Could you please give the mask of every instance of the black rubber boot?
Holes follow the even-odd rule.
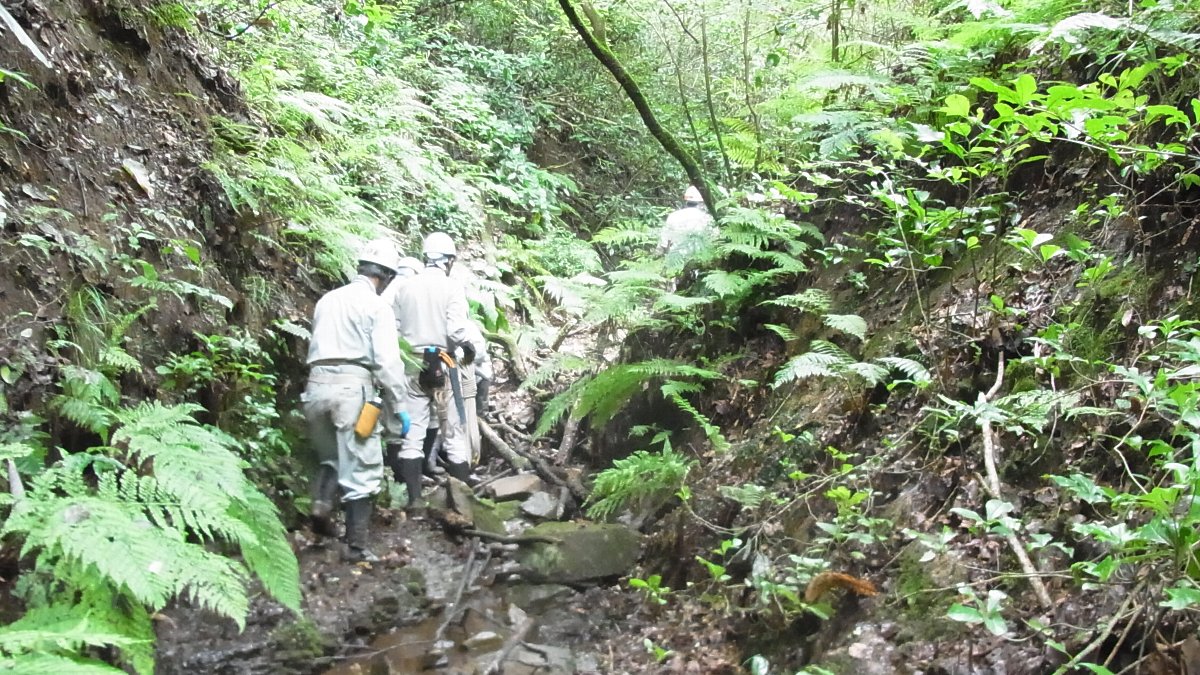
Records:
[[[470,485],[470,466],[465,462],[448,462],[446,468],[448,475]]]
[[[311,522],[313,531],[318,535],[328,537],[336,536],[336,529],[333,517],[333,510],[338,491],[338,483],[336,470],[329,466],[323,464],[318,467],[317,475],[312,484]]]
[[[427,429],[426,434],[423,440],[422,453],[425,458],[423,470],[425,475],[432,478],[436,476],[438,464],[435,451],[438,429],[437,427],[431,427]]]
[[[396,483],[403,483],[404,481],[401,469],[400,460],[400,453],[402,449],[402,443],[388,443],[385,447],[385,464],[392,469],[394,479]]]
[[[423,460],[420,458],[401,458],[399,461],[399,469],[408,494],[408,500],[407,507],[411,509],[420,505]]]
[[[346,514],[346,536],[347,550],[343,557],[347,562],[378,562],[379,558],[367,548],[369,533],[369,523],[374,507],[370,497],[344,502],[344,507]]]

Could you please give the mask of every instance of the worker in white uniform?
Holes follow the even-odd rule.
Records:
[[[408,368],[407,400],[403,407],[412,415],[412,427],[403,440],[398,454],[400,473],[407,488],[409,508],[418,506],[421,490],[421,478],[424,459],[422,447],[428,426],[439,424],[439,408],[447,410],[447,422],[444,429],[443,444],[448,457],[446,472],[452,477],[466,482],[470,475],[470,451],[466,435],[465,403],[461,397],[462,380],[453,353],[461,347],[463,363],[471,363],[484,346],[471,340],[467,298],[464,287],[448,275],[457,255],[453,240],[445,233],[437,232],[426,237],[423,243],[424,267],[420,273],[406,280],[397,289],[393,307],[398,321],[400,335],[411,347],[423,366]]]
[[[463,363],[461,349],[455,353],[459,360],[466,422],[465,426],[470,450],[471,466],[478,465],[481,455],[482,441],[479,423],[487,411],[493,369],[481,326],[474,319],[471,323],[471,342],[484,347],[477,353],[473,364]],[[446,461],[440,440],[446,435],[443,430],[449,419],[449,410],[442,406],[439,410],[439,422],[436,426],[431,424],[427,430],[422,452],[425,458],[424,475],[435,478],[441,470],[437,463]]]
[[[361,436],[355,428],[368,402],[376,400],[380,389],[404,427],[407,387],[392,310],[379,296],[397,273],[399,255],[389,240],[369,241],[358,257],[357,276],[348,284],[325,294],[315,306],[307,360],[310,375],[302,399],[310,439],[320,465],[313,487],[312,517],[315,532],[328,536],[333,534],[332,511],[339,486],[346,517],[346,560],[373,561],[379,560],[368,548],[368,528],[373,509],[372,497],[382,489],[383,463],[379,426],[374,424]]]
[[[466,429],[472,467],[480,462],[482,448],[482,441],[479,421],[486,411],[491,379],[493,373],[489,353],[486,347],[486,342],[478,322],[471,320],[470,325],[470,342],[483,347],[477,352],[473,363],[463,366],[463,394],[467,419]]]
[[[399,450],[401,446],[403,437],[406,432],[399,418],[395,415],[390,401],[384,400],[384,426],[383,437],[385,445],[385,464],[392,469],[394,479],[398,484],[403,482],[399,468]],[[416,275],[424,268],[424,264],[418,258],[411,256],[405,256],[400,259],[396,277],[380,296],[394,313],[395,294],[406,280]],[[399,335],[399,324],[397,320],[397,335]]]
[[[689,186],[683,196],[684,206],[668,215],[661,231],[658,246],[659,253],[665,256],[668,267],[681,269],[698,253],[706,248],[716,231],[711,215],[704,209],[703,199],[698,189],[694,186]]]

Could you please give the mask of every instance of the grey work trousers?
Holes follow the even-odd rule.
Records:
[[[375,396],[375,389],[370,372],[358,366],[315,366],[311,369],[306,388],[301,398],[309,432],[309,437],[319,463],[334,468],[337,473],[343,501],[351,501],[371,496],[381,491],[383,476],[383,458],[379,423],[369,438],[361,439],[355,434],[354,428],[365,401]]]
[[[389,442],[402,442],[401,459],[423,458],[422,447],[426,432],[432,423],[438,426],[444,448],[450,461],[470,464],[472,459],[466,425],[460,418],[454,401],[449,373],[445,386],[434,390],[424,389],[419,382],[419,370],[414,369],[406,373],[408,379],[407,396],[404,404],[411,417],[411,426],[407,437],[400,441],[395,437],[399,435],[389,428]],[[464,401],[464,407],[473,408],[473,401]]]

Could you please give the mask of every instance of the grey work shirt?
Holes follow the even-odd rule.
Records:
[[[359,275],[350,283],[327,293],[319,300],[314,311],[310,344],[306,361],[309,365],[325,363],[339,363],[360,365],[370,371],[389,399],[399,406],[404,402],[406,386],[404,368],[398,345],[395,319],[389,305],[376,293],[374,284],[367,276]]]
[[[443,270],[430,265],[414,276],[408,277],[396,290],[392,308],[398,324],[400,336],[417,350],[432,345],[451,351],[459,345],[470,341],[470,322],[465,290],[461,283],[447,276]]]

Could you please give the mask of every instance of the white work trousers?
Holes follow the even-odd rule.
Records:
[[[365,401],[374,397],[375,389],[369,371],[360,367],[348,365],[344,366],[313,366],[306,388],[301,398],[309,432],[309,437],[319,463],[336,469],[343,501],[351,501],[371,496],[381,491],[383,477],[383,458],[379,423],[369,438],[361,439],[355,434],[354,428]]]
[[[443,446],[451,462],[471,463],[471,454],[465,424],[460,420],[453,396],[449,373],[447,373],[445,386],[435,390],[429,390],[422,387],[418,379],[420,371],[407,372],[408,384],[405,406],[411,417],[410,431],[404,439],[400,455],[402,459],[423,458],[422,447],[426,431],[432,423],[439,425]]]

